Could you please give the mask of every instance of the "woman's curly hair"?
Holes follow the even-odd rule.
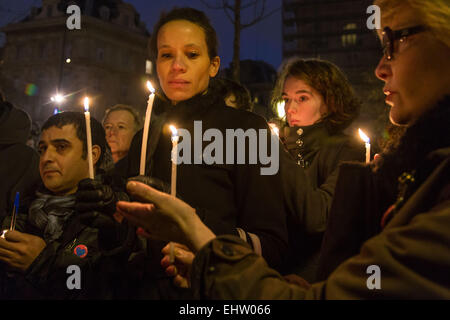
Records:
[[[361,104],[355,95],[354,91],[345,75],[337,66],[330,62],[318,59],[307,59],[296,58],[288,61],[283,67],[281,72],[277,80],[272,97],[272,104],[274,105],[282,99],[282,95],[284,84],[287,78],[291,76],[303,81],[322,95],[324,103],[327,107],[327,112],[323,115],[319,121],[324,121],[329,129],[334,132],[345,130],[359,114]]]

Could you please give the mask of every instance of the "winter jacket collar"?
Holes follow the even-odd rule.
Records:
[[[450,96],[446,96],[433,108],[413,125],[409,127],[401,138],[397,147],[393,150],[383,155],[379,171],[387,171],[395,172],[397,176],[406,171],[411,171],[421,166],[432,151],[450,146]]]

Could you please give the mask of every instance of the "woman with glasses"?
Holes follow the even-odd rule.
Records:
[[[385,84],[384,89],[392,123],[406,128],[404,134],[392,148],[383,153],[380,163],[367,166],[354,164],[342,165],[324,245],[331,240],[327,235],[341,233],[335,239],[334,248],[339,250],[349,244],[352,249],[342,256],[342,251],[329,261],[338,261],[336,268],[327,272],[322,282],[314,284],[308,290],[285,282],[279,274],[266,266],[263,259],[253,254],[239,239],[227,236],[217,237],[196,218],[192,209],[181,201],[162,195],[142,185],[128,185],[132,193],[148,192],[144,198],[155,203],[158,211],[145,204],[118,203],[119,210],[150,231],[152,220],[162,214],[166,219],[183,221],[172,235],[189,246],[196,254],[191,273],[192,287],[197,289],[202,298],[227,299],[450,299],[450,122],[450,25],[450,4],[445,0],[378,0],[374,3],[381,8],[383,29],[378,32],[386,51],[375,70],[376,74]],[[403,30],[422,26],[423,30],[413,34]],[[197,231],[194,237],[188,231],[195,227]],[[404,34],[400,38],[394,34]]]

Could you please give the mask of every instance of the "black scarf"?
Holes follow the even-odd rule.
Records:
[[[37,198],[32,203],[29,210],[28,221],[32,227],[37,228],[43,236],[46,243],[56,240],[62,235],[66,221],[71,217],[74,212],[75,200],[75,194],[64,196],[56,196],[39,192],[38,190],[36,193]]]

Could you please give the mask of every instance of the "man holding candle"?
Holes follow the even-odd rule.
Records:
[[[5,238],[0,240],[0,260],[6,263],[13,271],[17,272],[16,276],[9,280],[11,286],[7,298],[111,298],[115,284],[119,282],[120,272],[127,262],[127,253],[126,238],[128,227],[117,223],[112,217],[104,214],[112,214],[115,210],[116,195],[108,185],[104,185],[98,180],[93,181],[89,179],[89,169],[87,157],[85,120],[82,113],[65,112],[50,117],[43,126],[39,146],[40,160],[39,169],[43,184],[37,191],[35,200],[31,204],[27,218],[26,225],[16,231],[7,232]],[[92,137],[92,158],[98,172],[106,146],[104,130],[98,121],[91,119]],[[81,289],[71,291],[67,285],[67,268],[70,264],[81,268]],[[94,194],[96,199],[101,198],[101,201],[84,202],[87,197],[92,199]]]

